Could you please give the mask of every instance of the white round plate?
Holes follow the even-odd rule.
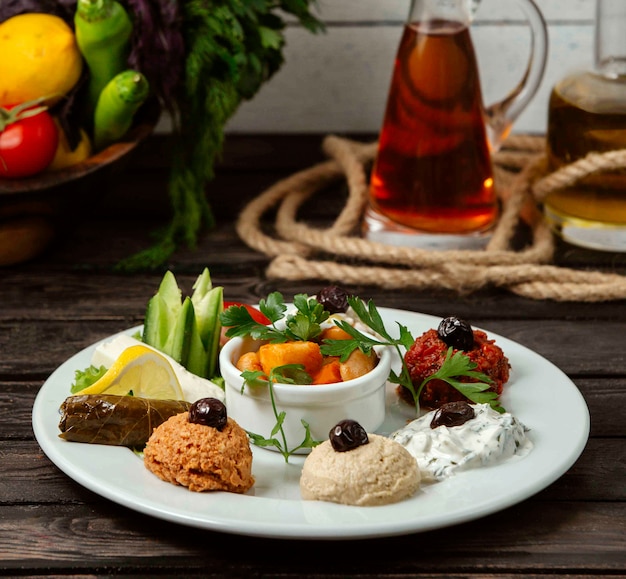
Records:
[[[581,455],[589,435],[589,413],[582,395],[570,379],[554,365],[529,349],[503,337],[488,332],[510,360],[512,371],[501,400],[504,407],[529,427],[534,448],[529,455],[494,466],[460,473],[440,483],[425,486],[410,499],[389,506],[357,507],[300,499],[299,478],[304,456],[292,456],[287,464],[279,453],[253,446],[253,472],[257,484],[245,495],[221,492],[197,493],[162,481],[146,469],[139,457],[127,448],[67,442],[58,437],[59,407],[69,393],[75,370],[88,368],[95,344],[76,354],[59,367],[43,385],[34,403],[33,414],[34,433],[43,451],[55,465],[75,481],[99,495],[139,512],[172,522],[221,532],[260,537],[292,539],[352,539],[400,535],[440,528],[479,518],[518,503],[544,489],[567,471]],[[415,337],[439,324],[440,318],[396,309],[379,308],[388,331],[393,334],[398,322],[408,327]],[[392,384],[388,384],[386,420],[378,433],[387,434],[404,425],[411,416],[408,405],[399,403]],[[401,364],[396,356],[394,363],[396,370]],[[123,333],[135,333],[138,327]]]

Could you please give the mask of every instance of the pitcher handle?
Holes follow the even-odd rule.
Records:
[[[514,122],[537,92],[544,74],[547,60],[548,48],[548,36],[547,25],[541,12],[533,0],[517,0],[527,19],[531,30],[531,52],[526,70],[519,84],[503,99],[485,108],[486,123],[489,141],[492,152],[497,151],[509,133]]]

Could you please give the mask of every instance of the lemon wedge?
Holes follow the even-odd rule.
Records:
[[[76,393],[82,395],[102,394],[125,395],[131,393],[138,397],[165,400],[183,400],[183,394],[182,389],[169,361],[161,354],[146,346],[139,344],[125,349],[101,378],[91,385]]]

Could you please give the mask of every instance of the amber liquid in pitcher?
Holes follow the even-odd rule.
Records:
[[[582,158],[591,152],[603,152],[626,148],[626,81],[619,84],[605,82],[598,76],[588,73],[577,78],[568,80],[568,85],[564,87],[557,85],[552,91],[549,105],[547,146],[550,165],[553,170]],[[620,186],[611,188],[582,184],[550,193],[545,201],[546,210],[561,216],[601,223],[626,225],[626,170],[613,177]],[[581,103],[573,102],[561,93],[577,95]],[[598,99],[592,95],[602,95]]]
[[[424,232],[461,234],[485,231],[495,222],[498,210],[493,181],[493,173],[483,114],[482,96],[475,56],[468,28],[459,23],[441,20],[424,23],[410,23],[405,27],[396,58],[384,122],[379,139],[379,149],[371,177],[370,198],[372,208],[398,224]]]

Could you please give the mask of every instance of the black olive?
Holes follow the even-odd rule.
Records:
[[[476,415],[473,408],[467,401],[455,401],[446,403],[442,405],[436,410],[430,425],[432,429],[442,426],[449,426],[447,427],[459,426],[472,419]]]
[[[326,310],[332,314],[337,313],[345,313],[348,309],[348,294],[346,290],[336,285],[331,285],[323,288],[317,293],[316,297],[317,301],[323,305],[325,310]]]
[[[359,423],[353,420],[347,419],[341,421],[334,426],[329,433],[329,439],[333,449],[337,452],[343,452],[348,451],[369,443],[369,439],[366,431]]]
[[[189,422],[203,425],[213,427],[220,431],[224,428],[227,423],[227,414],[225,405],[219,400],[215,398],[202,398],[193,403],[189,410]]]
[[[453,316],[443,318],[439,325],[437,332],[440,339],[450,346],[456,349],[467,351],[472,350],[474,343],[473,331],[471,325],[466,321]]]

